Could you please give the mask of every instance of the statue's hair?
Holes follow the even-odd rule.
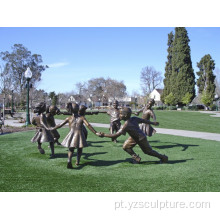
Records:
[[[51,111],[55,111],[56,114],[60,113],[60,111],[58,107],[53,105],[49,106],[48,106],[46,110],[46,113],[50,113]]]
[[[81,116],[83,112],[84,113],[86,111],[87,107],[84,105],[80,105],[79,109],[79,113]]]
[[[46,103],[45,102],[42,102],[38,103],[35,107],[35,108],[34,112],[39,113],[43,113],[45,111],[46,107]]]
[[[72,107],[73,113],[77,113],[79,110],[79,105],[76,103],[72,103]]]
[[[151,98],[151,99],[148,100],[148,102],[152,102],[152,104],[155,104],[155,100]]]
[[[120,111],[123,115],[123,113],[127,114],[128,117],[130,117],[132,113],[131,109],[127,107],[125,107],[120,110]]]
[[[72,104],[73,103],[69,102],[66,104],[66,108],[68,112],[72,114],[73,113],[73,109]]]

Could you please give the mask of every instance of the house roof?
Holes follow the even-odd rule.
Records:
[[[154,89],[160,94],[164,93],[163,92],[163,89]]]

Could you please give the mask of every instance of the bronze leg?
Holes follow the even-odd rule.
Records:
[[[42,143],[38,142],[38,149],[41,154],[45,154],[45,152],[43,148],[42,150],[41,144]]]

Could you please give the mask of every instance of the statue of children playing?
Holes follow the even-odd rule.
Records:
[[[56,106],[52,105],[53,106],[48,106],[46,110],[46,115],[48,127],[55,127],[56,125],[54,117],[56,114],[60,114],[60,111]],[[54,143],[58,144],[56,145],[61,145],[59,141],[58,141],[60,137],[60,135],[57,130],[52,130],[51,132],[54,138]]]
[[[139,145],[142,151],[146,154],[159,158],[161,163],[165,163],[168,161],[168,157],[166,155],[162,155],[157,152],[157,151],[153,150],[148,141],[146,136],[143,132],[139,127],[139,124],[142,123],[157,125],[160,123],[156,122],[152,122],[148,120],[139,118],[137,117],[131,117],[132,112],[130,108],[124,108],[120,110],[120,115],[119,113],[120,120],[124,120],[125,122],[121,129],[116,133],[114,134],[108,134],[102,133],[98,136],[103,137],[116,138],[123,134],[124,136],[127,132],[130,136],[124,143],[123,148],[126,152],[132,156],[133,162],[134,163],[140,163],[141,159],[133,150],[133,147],[137,144]]]
[[[33,117],[32,120],[32,124],[36,126],[36,132],[34,136],[31,140],[31,142],[37,142],[38,144],[38,149],[41,154],[45,154],[45,152],[42,148],[41,146],[43,142],[49,142],[50,146],[51,152],[50,158],[54,158],[54,138],[51,132],[45,129],[45,126],[49,127],[48,126],[46,115],[44,113],[46,110],[46,105],[44,102],[40,102],[36,107],[35,106],[34,113],[37,113],[37,116]]]
[[[68,155],[68,159],[67,168],[71,169],[73,168],[72,163],[72,158],[75,147],[78,150],[77,157],[76,165],[79,165],[80,159],[82,152],[82,148],[88,146],[83,128],[83,124],[85,124],[92,132],[98,136],[100,136],[100,133],[97,133],[94,129],[88,122],[85,118],[84,115],[86,110],[86,106],[81,106],[79,110],[79,104],[72,103],[73,109],[73,115],[65,119],[61,124],[57,125],[53,128],[49,128],[49,130],[52,130],[60,128],[66,124],[67,123],[69,123],[70,129],[69,133],[67,135],[62,142],[61,145],[69,148]],[[77,113],[75,112],[79,112],[79,114]]]
[[[113,134],[117,132],[120,128],[121,125],[119,115],[118,102],[116,99],[113,103],[113,108],[110,108],[107,112],[108,116],[109,114],[111,118],[110,119],[110,133]],[[116,138],[112,138],[112,141],[117,142],[117,139]]]
[[[150,120],[150,118],[153,118],[154,121],[156,121],[156,117],[154,112],[152,108],[152,107],[155,103],[154,99],[150,99],[147,104],[146,107],[144,107],[136,112],[136,113],[134,114],[138,116],[140,112],[143,112],[142,117],[144,119]],[[140,128],[146,135],[150,137],[151,136],[156,133],[156,131],[150,124],[142,123],[141,125],[140,123]]]

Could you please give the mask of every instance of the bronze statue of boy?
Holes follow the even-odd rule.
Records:
[[[130,154],[133,160],[133,163],[140,163],[141,159],[133,150],[133,147],[137,144],[139,145],[142,151],[146,154],[159,158],[161,163],[165,163],[168,162],[168,158],[166,155],[162,155],[157,152],[157,151],[153,150],[148,141],[147,142],[147,137],[145,133],[139,128],[139,124],[142,123],[148,124],[159,125],[159,123],[157,122],[152,122],[146,119],[142,119],[137,117],[131,117],[132,112],[130,108],[124,108],[120,110],[120,115],[119,113],[120,120],[124,120],[125,122],[118,132],[114,134],[110,134],[100,133],[99,137],[103,137],[116,138],[123,134],[124,136],[127,132],[130,136],[124,143],[123,148],[128,154]]]

